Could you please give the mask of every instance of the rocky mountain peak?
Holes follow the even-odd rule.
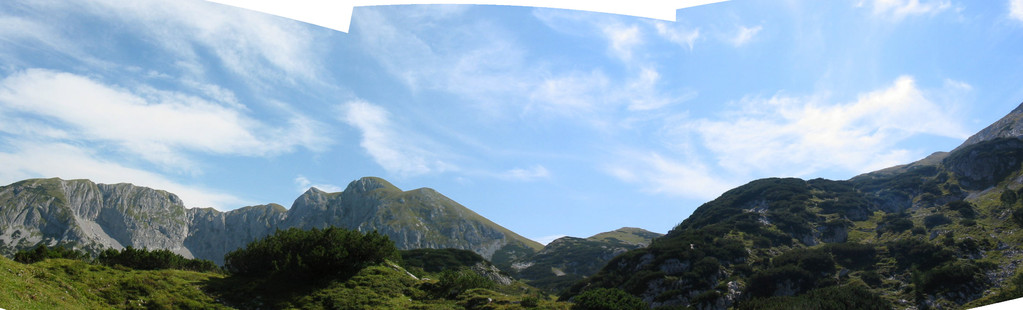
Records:
[[[364,177],[352,182],[344,190],[345,193],[364,193],[383,188],[383,189],[392,190],[400,192],[400,189],[383,179],[376,177]]]
[[[999,138],[1019,138],[1023,137],[1023,103],[1004,117],[975,134],[966,140],[962,145],[958,146],[955,150],[959,150],[968,146],[976,144],[981,142],[993,140]]]

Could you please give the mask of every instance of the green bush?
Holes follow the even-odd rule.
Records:
[[[439,272],[450,269],[457,269],[463,267],[470,266],[486,261],[483,257],[476,253],[471,251],[458,249],[415,249],[409,250],[399,251],[402,262],[402,266],[407,269],[414,268],[420,268],[427,272]]]
[[[887,243],[887,247],[890,253],[897,261],[899,267],[904,268],[915,267],[922,270],[926,270],[940,265],[954,257],[954,253],[944,247],[916,239],[909,238]]]
[[[782,285],[789,285],[794,290],[796,294],[814,288],[817,278],[811,272],[793,265],[785,265],[781,267],[775,267],[755,273],[750,279],[750,283],[748,291],[753,297],[769,297],[774,295]]]
[[[114,249],[108,249],[101,252],[97,259],[103,265],[114,266],[118,265],[134,269],[143,270],[174,269],[185,270],[189,270],[201,272],[219,272],[220,268],[211,261],[200,259],[189,259],[168,250],[160,249],[150,251],[146,249],[137,249],[129,246],[119,251]]]
[[[440,274],[438,281],[433,289],[434,293],[442,298],[453,298],[465,292],[475,289],[495,289],[497,286],[496,282],[476,272],[469,268],[461,268],[457,270],[446,270]]]
[[[295,228],[280,230],[267,237],[250,243],[244,248],[230,252],[225,257],[225,268],[233,274],[249,276],[279,276],[296,279],[320,280],[350,277],[365,267],[381,263],[387,259],[399,259],[398,252],[394,244],[387,236],[374,232],[363,234],[357,231],[334,227],[323,229],[302,230]]]
[[[796,266],[802,269],[812,271],[823,274],[832,274],[835,270],[835,262],[831,254],[827,249],[822,248],[820,249],[796,249],[783,253],[772,259],[772,266],[777,267],[781,267],[789,265]]]
[[[647,309],[650,307],[639,298],[629,294],[622,290],[614,288],[599,288],[590,290],[583,292],[574,298],[574,303],[571,309],[576,310],[634,310]]]
[[[926,228],[930,229],[937,226],[948,224],[952,222],[949,218],[942,214],[933,214],[925,217],[923,221]]]
[[[926,293],[937,293],[953,291],[958,292],[966,292],[975,283],[983,280],[983,269],[971,262],[966,260],[957,260],[930,270],[923,274],[919,287]]]
[[[825,248],[832,253],[835,261],[842,266],[855,270],[863,270],[871,267],[877,262],[877,249],[872,245],[868,244],[850,243],[838,243],[828,244]]]
[[[90,258],[88,254],[71,248],[60,246],[50,248],[44,244],[40,244],[30,250],[22,250],[15,253],[14,260],[21,263],[29,264],[41,261],[47,259],[67,259],[86,260]]]
[[[964,218],[969,219],[973,219],[977,215],[975,210],[975,206],[971,203],[965,201],[959,200],[960,201],[955,201],[948,203],[948,208],[952,210],[956,211]]]
[[[778,309],[804,309],[827,310],[854,310],[858,309],[869,310],[893,309],[891,303],[883,298],[872,292],[867,288],[860,285],[848,285],[846,286],[836,286],[812,290],[805,294],[796,296],[757,298],[740,303],[737,309],[755,309],[759,310]]]
[[[1015,204],[1018,198],[1016,192],[1007,189],[1002,192],[1002,193],[1000,197],[1001,202],[1005,205],[1010,205]]]
[[[883,283],[881,276],[877,272],[872,270],[869,270],[864,272],[860,275],[860,279],[865,283],[871,286],[878,286]]]

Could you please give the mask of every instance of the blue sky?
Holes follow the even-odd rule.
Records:
[[[776,176],[843,179],[951,149],[1023,102],[1023,1],[882,0],[844,1],[730,1],[677,10],[677,22],[590,12],[525,7],[427,5],[357,7],[347,34],[287,19],[203,1],[3,1],[0,5],[0,184],[36,177],[86,178],[103,183],[127,182],[174,192],[190,207],[213,207],[222,210],[273,202],[287,206],[310,186],[336,192],[362,176],[380,176],[406,190],[429,186],[513,231],[542,242],[559,235],[584,236],[628,226],[665,233],[703,203],[736,186],[758,178]]]

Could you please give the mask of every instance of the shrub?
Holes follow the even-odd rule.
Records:
[[[478,254],[471,251],[458,249],[414,249],[412,250],[399,251],[402,262],[402,266],[407,269],[414,268],[420,268],[427,272],[439,272],[449,269],[456,269],[466,266],[472,266],[478,263],[485,262],[484,258]]]
[[[1011,205],[1016,203],[1018,197],[1017,196],[1016,192],[1007,189],[1002,192],[1002,193],[1000,197],[1001,202],[1005,205]]]
[[[1023,226],[1023,207],[1016,207],[1012,209],[1011,217],[1013,221],[1017,224],[1021,226]]]
[[[875,247],[869,244],[850,243],[838,243],[828,244],[826,247],[832,254],[837,263],[847,268],[860,270],[872,267],[877,261],[876,255],[877,251]]]
[[[475,289],[493,289],[497,287],[496,282],[468,268],[461,268],[457,270],[446,270],[440,274],[436,287],[433,289],[436,294],[443,298],[453,298],[467,291]]]
[[[968,290],[974,282],[981,281],[983,274],[983,270],[972,262],[961,260],[952,262],[930,270],[923,274],[920,287],[925,293],[936,293],[952,291],[956,291],[963,292]]]
[[[948,203],[949,209],[956,211],[964,218],[971,219],[975,217],[976,215],[973,204],[965,201],[959,200],[960,201],[955,201]]]
[[[885,215],[879,228],[877,232],[880,234],[885,232],[900,233],[909,230],[913,227],[913,223],[908,217],[908,215],[901,213],[891,214]]]
[[[225,257],[225,269],[234,274],[252,276],[282,276],[297,279],[319,280],[337,278],[348,278],[367,266],[381,263],[387,259],[398,259],[397,249],[389,238],[374,231],[367,234],[341,228],[332,227],[324,229],[303,230],[295,228],[279,230],[272,235],[250,243],[244,248],[230,252]]]
[[[916,267],[922,270],[929,269],[942,264],[952,258],[955,254],[944,247],[916,239],[901,239],[887,244],[890,254],[896,259],[899,266],[903,268]]]
[[[30,250],[21,250],[14,254],[14,260],[21,263],[29,264],[41,261],[47,259],[72,259],[85,260],[90,258],[89,255],[84,252],[61,246],[50,248],[44,244],[40,244]]]
[[[860,275],[860,279],[865,283],[871,286],[877,286],[883,283],[880,275],[875,271],[869,270],[864,272]]]
[[[937,226],[948,224],[952,222],[949,218],[942,214],[933,214],[925,217],[923,221],[926,228],[930,229]]]
[[[614,288],[598,288],[583,292],[574,298],[574,303],[571,309],[576,310],[630,310],[649,309],[648,305],[639,298],[629,294],[622,290]]]
[[[812,309],[821,310],[884,309],[892,309],[891,303],[883,298],[872,292],[867,288],[860,285],[848,285],[841,287],[831,287],[813,290],[805,294],[793,297],[782,297],[760,298],[749,300],[738,305],[738,309]]]
[[[751,277],[748,292],[754,297],[767,297],[774,296],[781,286],[787,286],[793,290],[795,294],[811,289],[815,286],[815,281],[816,277],[810,272],[801,268],[791,265],[784,265],[786,266],[772,268],[758,272]]]
[[[211,261],[199,259],[189,259],[168,250],[160,249],[150,251],[146,249],[137,249],[130,246],[119,251],[114,249],[108,249],[101,252],[97,259],[102,264],[110,266],[114,266],[118,265],[134,269],[143,270],[173,269],[199,271],[200,272],[217,272],[221,269]]]
[[[793,265],[805,270],[808,270],[824,274],[832,274],[835,270],[835,262],[831,254],[825,249],[795,249],[777,256],[772,261],[773,267],[780,267],[788,265]]]

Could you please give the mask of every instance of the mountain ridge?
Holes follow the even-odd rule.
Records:
[[[616,288],[641,298],[652,307],[690,307],[704,309],[773,309],[802,305],[813,308],[873,299],[879,308],[940,309],[968,308],[1019,297],[1018,283],[1023,283],[1023,222],[1023,133],[1023,104],[950,152],[936,152],[920,160],[855,176],[848,180],[781,178],[758,179],[730,190],[701,206],[664,236],[653,240],[648,247],[631,250],[615,257],[597,274],[572,286],[561,297],[567,299],[594,288]]]
[[[42,243],[50,244],[73,243],[86,250],[96,252],[102,248],[119,248],[127,247],[167,249],[184,256],[209,259],[221,264],[224,254],[279,229],[336,226],[363,231],[377,230],[391,237],[400,248],[455,248],[471,250],[497,263],[504,262],[507,266],[513,260],[528,256],[542,248],[540,244],[516,234],[429,188],[402,191],[385,180],[372,176],[353,181],[343,192],[328,193],[312,187],[297,198],[290,209],[275,203],[249,206],[223,212],[210,208],[185,208],[179,197],[170,192],[124,183],[108,185],[82,179],[66,180],[57,178],[24,180],[0,187],[0,250],[8,254]]]

